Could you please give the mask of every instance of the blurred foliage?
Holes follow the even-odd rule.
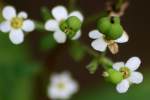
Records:
[[[1,0],[0,1],[0,12],[2,11],[3,4]],[[3,21],[2,13],[0,13],[0,23],[1,22]]]
[[[75,61],[79,61],[83,59],[86,53],[84,48],[83,47],[80,43],[76,41],[72,41],[70,45],[69,50],[71,56]]]
[[[0,71],[0,100],[33,100],[33,91],[34,87],[33,83],[35,82],[35,76],[38,75],[41,69],[41,64],[34,61],[32,59],[30,52],[29,52],[27,44],[17,45],[17,46],[12,44],[9,39],[7,33],[0,33]]]
[[[40,44],[40,48],[42,51],[46,51],[53,50],[55,47],[56,49],[57,44],[55,39],[53,37],[53,33],[51,33],[49,32],[48,34],[44,35],[41,39]]]

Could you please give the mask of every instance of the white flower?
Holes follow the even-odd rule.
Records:
[[[21,44],[24,40],[24,32],[30,32],[34,30],[35,28],[35,26],[32,20],[26,18],[28,17],[28,16],[26,12],[22,11],[18,14],[16,13],[16,9],[14,7],[10,6],[7,6],[3,8],[2,13],[3,18],[4,16],[5,21],[1,23],[0,28],[1,31],[4,32],[8,33],[9,31],[9,37],[12,43],[15,44]]]
[[[73,94],[77,92],[78,88],[78,84],[72,79],[70,73],[66,72],[64,72],[60,74],[55,74],[51,76],[51,81],[50,85],[48,89],[48,96],[53,100],[58,99],[65,100],[70,98]]]
[[[101,33],[97,30],[92,30],[94,31],[89,32],[89,36],[91,39],[95,39],[91,44],[91,45],[94,49],[98,51],[103,52],[106,50],[107,46],[109,47],[110,46],[113,44],[119,43],[123,43],[128,42],[129,38],[125,31],[124,32],[123,34],[119,39],[115,40],[106,40],[105,35]]]
[[[48,31],[50,31],[54,32],[54,40],[55,38],[56,42],[61,43],[65,43],[67,38],[66,34],[60,29],[60,23],[65,20],[69,17],[71,16],[75,16],[79,18],[81,22],[83,22],[83,18],[84,19],[82,15],[79,11],[74,11],[69,14],[68,13],[66,8],[62,6],[57,6],[53,8],[51,12],[54,18],[55,19],[51,19],[47,21],[45,25],[45,29]],[[76,34],[72,39],[72,40],[76,40],[76,39],[80,38],[81,34],[81,30],[79,30]]]
[[[114,64],[113,65],[113,69],[114,69],[121,72],[122,74],[123,72],[123,75],[124,79],[117,85],[116,89],[119,93],[123,93],[127,92],[128,88],[129,88],[130,84],[140,84],[143,80],[143,75],[139,72],[136,71],[139,67],[141,63],[141,60],[137,57],[133,57],[129,59],[126,63],[125,65],[124,62],[118,62]]]

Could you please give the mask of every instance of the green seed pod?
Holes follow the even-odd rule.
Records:
[[[109,32],[108,32],[105,34],[107,38],[112,39],[110,40],[115,40],[122,36],[123,32],[124,31],[122,26],[120,24],[116,23],[112,24],[110,29]]]
[[[64,33],[67,28],[68,30],[68,25],[66,21],[62,21],[60,24],[60,28]]]
[[[112,17],[112,21],[113,19],[115,24],[116,23],[120,24],[120,18],[118,17]]]
[[[108,76],[107,77],[108,81],[113,82],[111,83],[117,84],[123,80],[123,74],[120,72],[113,69],[109,69],[107,70]]]
[[[76,34],[76,32],[74,31],[70,31],[68,35],[68,36],[71,40]]]
[[[104,18],[100,18],[98,22],[97,27],[100,32],[104,34],[108,32],[111,26],[110,18],[108,17],[102,17]]]
[[[70,29],[74,30],[75,31],[79,30],[81,28],[81,24],[82,24],[79,18],[75,16],[70,16],[72,17],[69,17],[66,21]]]

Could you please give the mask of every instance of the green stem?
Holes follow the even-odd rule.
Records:
[[[99,54],[86,45],[80,42],[80,43],[84,49],[88,54],[92,56],[97,57],[99,56]]]
[[[88,54],[94,57],[95,60],[95,58],[98,59],[99,64],[102,65],[103,68],[105,69],[112,68],[112,66],[113,62],[108,58],[105,56],[105,53],[100,54],[95,51],[86,45],[80,42],[80,43],[85,50]]]
[[[105,56],[101,56],[99,59],[99,64],[102,65],[103,68],[107,70],[107,69],[112,68],[113,63],[110,59]]]
[[[36,30],[41,32],[45,31],[44,27],[44,23],[43,23],[39,21],[33,21],[35,22]]]
[[[115,5],[116,10],[119,10],[123,4],[124,4],[125,0],[117,0],[116,7]]]
[[[73,11],[76,7],[76,0],[68,0],[69,4],[68,2],[68,8],[69,12]]]

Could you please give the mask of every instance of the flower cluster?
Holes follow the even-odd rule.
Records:
[[[105,66],[104,77],[109,81],[117,85],[116,89],[119,93],[123,93],[127,92],[128,89],[131,84],[138,84],[142,82],[143,80],[143,75],[139,72],[135,71],[140,67],[141,61],[138,57],[133,57],[128,60],[126,64],[123,62],[112,63],[107,59],[100,55],[99,52],[101,52],[106,52],[107,48],[108,47],[112,54],[117,54],[119,51],[119,47],[117,43],[125,43],[129,41],[129,37],[128,35],[121,24],[120,17],[116,16],[112,16],[108,15],[100,18],[97,23],[97,29],[95,29],[89,32],[89,38],[94,39],[91,44],[92,48],[98,51],[99,51],[97,56],[93,55],[93,51],[88,49],[87,51],[92,51],[92,55],[95,57],[93,61],[88,67],[92,74],[96,70],[98,65],[100,64]],[[72,40],[76,40],[80,38],[81,34],[81,30],[84,19],[84,18],[81,12],[79,11],[68,12],[67,10],[68,9],[63,6],[55,6],[51,11],[50,15],[52,15],[52,17],[45,22],[43,30],[50,31],[53,35],[53,37],[57,43],[62,44],[60,43],[65,43],[68,39]],[[13,44],[20,44],[24,41],[24,37],[26,33],[34,31],[35,28],[36,30],[36,24],[30,19],[26,19],[28,18],[28,14],[26,12],[22,11],[21,12],[17,14],[16,9],[11,6],[7,6],[3,8],[2,13],[4,20],[0,25],[0,30],[4,33],[9,33],[9,38]],[[65,72],[61,74],[56,74],[52,75],[51,80],[50,78],[51,83],[48,88],[48,96],[53,99],[64,99],[64,100],[68,99],[78,90],[78,86],[77,82],[73,80],[68,72]]]

